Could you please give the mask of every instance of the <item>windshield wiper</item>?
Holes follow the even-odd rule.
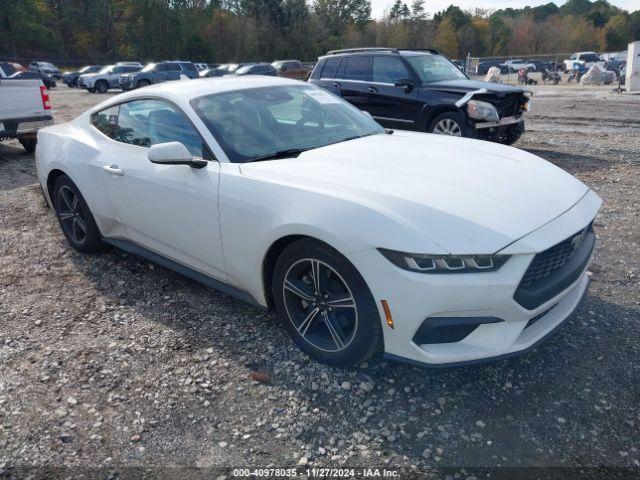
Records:
[[[291,149],[286,149],[255,157],[252,158],[245,163],[265,160],[278,159],[292,157],[296,157],[309,149],[303,148],[293,148]]]

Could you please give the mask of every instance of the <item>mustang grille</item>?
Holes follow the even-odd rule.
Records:
[[[538,281],[547,277],[567,263],[575,254],[579,248],[587,232],[591,228],[591,224],[588,227],[550,248],[536,255],[527,270],[521,282],[520,286],[525,287],[529,286]]]

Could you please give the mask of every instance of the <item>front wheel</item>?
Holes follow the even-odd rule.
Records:
[[[462,137],[470,137],[471,133],[469,128],[466,124],[464,117],[460,114],[456,112],[445,112],[445,113],[438,115],[431,123],[427,131],[431,133],[443,135]]]
[[[150,85],[150,82],[147,80],[141,80],[137,82],[137,88],[142,88]]]
[[[354,266],[336,250],[316,240],[304,239],[295,242],[285,249],[275,263],[272,285],[272,292],[276,311],[284,326],[296,345],[313,359],[335,366],[352,366],[361,362],[382,349],[382,327],[376,304],[364,280]]]
[[[109,88],[109,86],[107,82],[103,80],[96,82],[95,89],[97,92],[102,94],[107,92]]]
[[[53,204],[62,230],[69,244],[75,249],[83,253],[91,253],[97,251],[103,246],[100,233],[93,216],[86,202],[77,187],[68,176],[62,175],[55,180],[52,194]]]

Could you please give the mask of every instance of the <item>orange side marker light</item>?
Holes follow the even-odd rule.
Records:
[[[387,325],[391,328],[393,329],[394,327],[394,323],[388,303],[386,300],[381,300],[381,303],[385,314],[386,320]]]

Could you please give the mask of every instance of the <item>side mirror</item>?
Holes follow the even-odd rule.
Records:
[[[156,144],[149,149],[148,156],[149,161],[156,164],[169,165],[187,165],[193,168],[202,168],[207,165],[207,161],[194,158],[184,144],[177,142],[171,142]]]
[[[396,79],[394,83],[394,86],[399,87],[404,87],[406,93],[410,92],[414,87],[414,84],[412,80],[407,78],[402,78],[404,79]]]
[[[280,71],[283,72],[285,72],[287,69],[287,67],[283,65],[283,66],[280,67]]]

